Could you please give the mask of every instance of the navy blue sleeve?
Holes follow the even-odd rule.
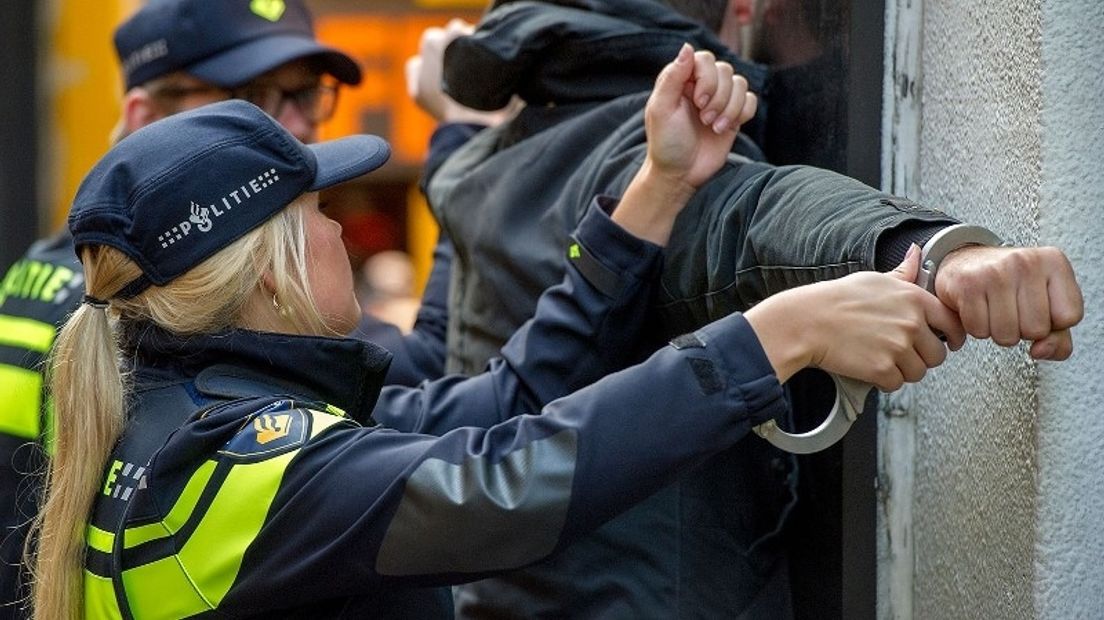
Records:
[[[228,600],[246,607],[251,598],[309,584],[313,595],[322,597],[370,593],[372,588],[460,583],[526,565],[546,557],[669,483],[676,476],[744,437],[752,426],[785,413],[787,407],[782,390],[751,328],[741,315],[731,315],[683,340],[680,348],[665,347],[642,364],[611,375],[544,408],[540,415],[519,416],[487,429],[460,428],[439,437],[347,425],[335,425],[304,445],[288,468],[262,530],[252,546],[264,550],[236,584]]]
[[[422,180],[419,185],[424,194],[431,179],[448,157],[486,127],[485,125],[470,123],[444,123],[437,126],[430,138],[429,151],[423,171]]]
[[[367,315],[362,318],[353,336],[373,342],[389,350],[394,355],[384,382],[390,385],[414,386],[428,379],[443,377],[446,352],[446,337],[448,318],[447,302],[453,249],[451,241],[442,233],[434,250],[432,269],[428,278],[414,325],[410,333],[404,335],[397,326]]]
[[[443,377],[447,347],[448,297],[454,249],[451,240],[442,231],[434,248],[432,268],[424,290],[414,326],[409,334],[404,334],[397,326],[368,315],[363,317],[352,336],[371,341],[389,350],[394,357],[384,381],[390,385],[415,386],[425,380]],[[440,125],[433,133],[420,187],[424,191],[429,180],[451,154],[485,127],[477,124],[452,123]]]
[[[390,387],[383,390],[372,416],[379,424],[404,431],[437,435],[462,426],[488,427],[516,415],[538,412],[548,402],[587,385],[601,377],[628,364],[647,315],[647,302],[661,263],[661,248],[631,235],[610,220],[603,209],[612,210],[615,200],[597,199],[581,221],[571,245],[564,249],[569,265],[562,283],[546,291],[539,301],[534,317],[521,327],[501,350],[502,356],[491,361],[486,372],[474,377],[450,376],[412,388]]]

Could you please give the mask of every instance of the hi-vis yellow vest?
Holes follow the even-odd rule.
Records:
[[[261,529],[287,469],[303,445],[345,419],[341,410],[329,406],[329,413],[301,407],[291,409],[265,408],[244,419],[240,431],[221,448],[199,463],[173,501],[155,518],[137,522],[125,516],[120,531],[111,532],[89,523],[85,534],[88,550],[84,581],[84,616],[89,619],[154,618],[179,618],[217,609],[237,577],[244,556]],[[113,456],[101,494],[125,502],[147,485],[148,468]]]

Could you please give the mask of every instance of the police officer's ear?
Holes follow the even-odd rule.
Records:
[[[276,291],[276,285],[275,278],[270,268],[265,268],[261,274],[261,279],[259,285],[266,295],[275,295]]]
[[[118,139],[119,139],[168,115],[168,114],[146,88],[139,86],[129,90],[124,97],[122,104],[122,111]]]
[[[286,320],[290,314],[290,308],[285,300],[281,300],[277,293],[275,278],[271,270],[266,268],[261,274],[261,278],[253,294],[243,310],[243,322],[245,326],[266,331],[278,331],[287,329]]]

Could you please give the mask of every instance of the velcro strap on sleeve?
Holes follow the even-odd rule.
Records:
[[[570,261],[589,283],[604,294],[612,298],[616,298],[622,294],[624,284],[619,275],[602,264],[574,235],[568,249],[568,257]]]

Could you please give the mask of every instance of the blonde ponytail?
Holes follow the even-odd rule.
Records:
[[[114,294],[140,274],[140,269],[119,251],[105,246],[90,246],[81,251],[88,295],[111,300],[109,312],[83,303],[62,328],[51,354],[49,383],[55,409],[57,445],[47,473],[47,496],[33,527],[38,536],[32,558],[28,543],[28,565],[32,567],[34,618],[53,620],[79,618],[83,607],[83,574],[86,526],[111,453],[123,430],[126,394],[125,378],[119,369],[121,352],[108,312],[119,322],[148,321],[179,335],[199,334],[246,326],[242,314],[266,270],[272,274],[280,299],[290,307],[294,332],[325,334],[325,323],[312,300],[306,276],[306,246],[301,198],[261,226],[165,286],[153,287],[130,299],[111,299]]]
[[[44,505],[35,522],[37,537],[37,558],[33,565],[33,583],[34,613],[36,618],[66,619],[79,617],[84,553],[84,527],[107,459],[122,430],[124,387],[118,361],[118,347],[105,310],[83,303],[64,325],[55,342],[50,358],[48,372],[56,421],[56,444],[46,479],[48,491]],[[92,246],[83,253],[88,294],[105,299],[140,272],[117,251]]]

